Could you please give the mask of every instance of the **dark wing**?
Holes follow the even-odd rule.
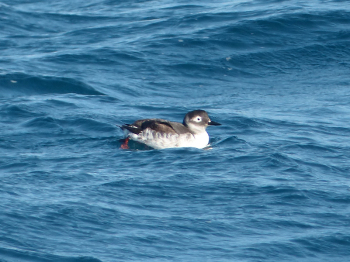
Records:
[[[185,126],[181,123],[177,122],[168,122],[171,126],[174,131],[178,134],[181,134],[192,133],[189,129],[189,128]]]
[[[124,124],[126,125],[118,126],[123,130],[127,130],[133,133],[138,134],[143,131],[142,130],[142,129],[138,127],[133,125],[134,124]]]
[[[148,119],[144,121],[143,121],[141,125],[141,129],[144,130],[148,128],[152,129],[150,130],[155,130],[156,132],[165,133],[176,133],[176,132],[172,127],[172,126],[169,121],[168,121],[161,119]]]
[[[138,120],[136,121],[132,124],[127,124],[120,127],[124,130],[126,130],[125,129],[133,133],[137,134],[141,133],[145,129],[149,128],[158,132],[163,133],[173,133],[173,134],[177,133],[172,124],[175,122],[171,122],[161,119],[144,119],[142,120]],[[183,125],[179,123],[175,123],[181,125]]]

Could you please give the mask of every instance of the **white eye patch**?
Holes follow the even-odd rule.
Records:
[[[199,116],[195,117],[193,120],[196,122],[201,122],[202,120],[203,119]]]

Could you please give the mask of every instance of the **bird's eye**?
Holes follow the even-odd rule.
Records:
[[[202,120],[201,117],[200,118],[199,116],[195,118],[195,120],[196,122],[200,122]]]

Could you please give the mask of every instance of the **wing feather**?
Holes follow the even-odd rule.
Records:
[[[187,127],[182,124],[177,122],[173,122],[161,119],[141,119],[143,120],[138,120],[136,121],[132,124],[126,124],[121,126],[122,130],[127,130],[135,134],[139,134],[144,130],[148,128],[157,132],[163,133],[178,134],[192,133]]]

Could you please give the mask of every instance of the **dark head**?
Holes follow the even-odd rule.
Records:
[[[208,125],[221,125],[221,124],[210,120],[210,119],[206,111],[202,110],[195,110],[186,114],[185,119],[184,117],[183,124],[186,126],[192,131],[196,133],[204,132]]]

